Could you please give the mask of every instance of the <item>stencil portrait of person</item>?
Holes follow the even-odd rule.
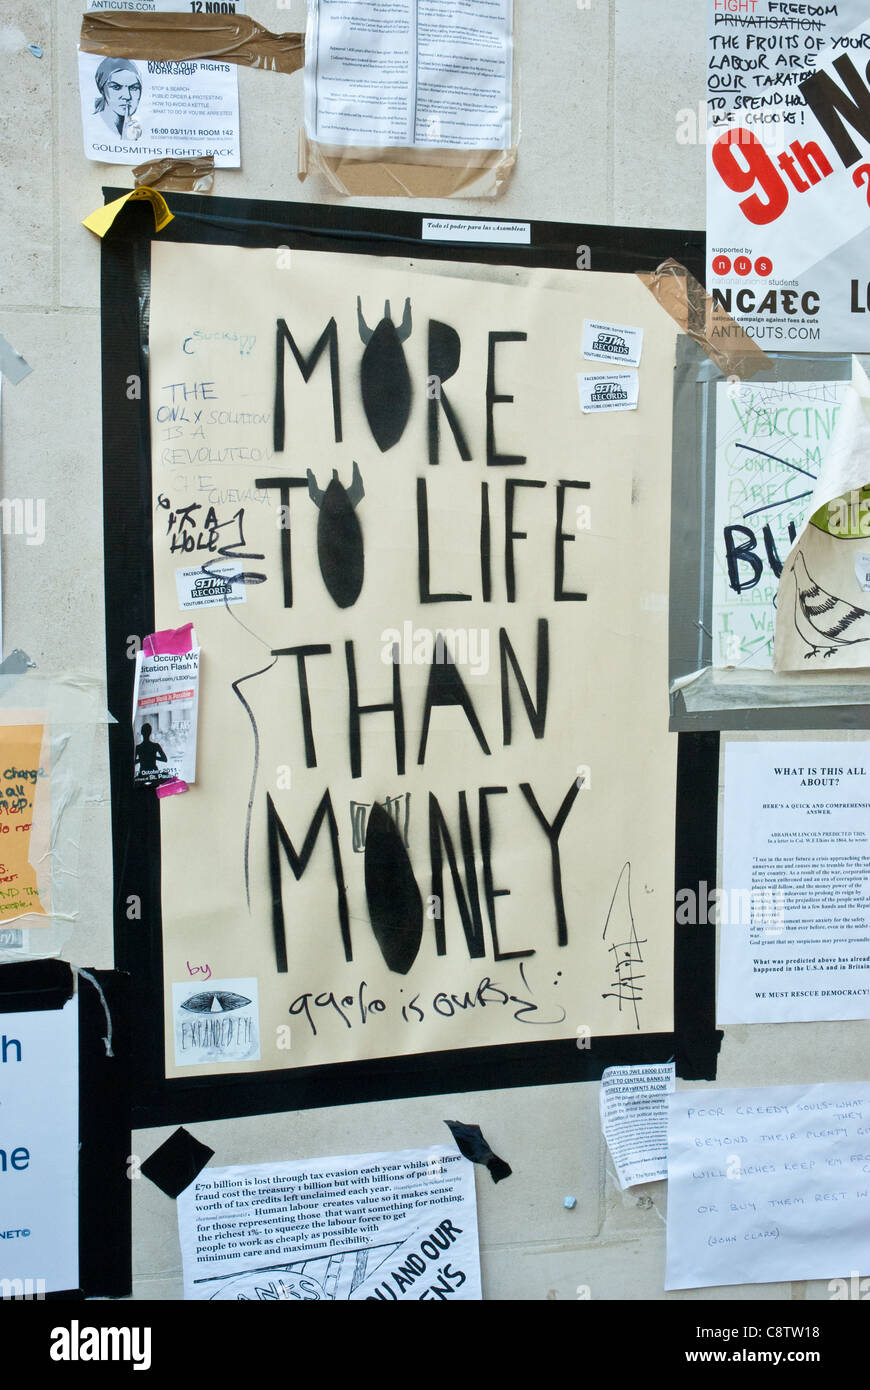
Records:
[[[157,763],[168,761],[162,746],[151,738],[152,728],[151,723],[143,723],[141,729],[141,742],[135,746],[134,760],[138,765],[139,773],[148,774],[157,772]]]
[[[125,140],[135,141],[140,138],[143,129],[135,117],[142,96],[143,86],[140,74],[135,64],[129,60],[117,58],[105,58],[97,68],[93,78],[100,94],[95,103],[93,115],[107,126],[115,136]]]

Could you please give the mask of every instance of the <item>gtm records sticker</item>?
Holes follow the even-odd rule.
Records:
[[[585,413],[604,411],[632,410],[637,408],[639,383],[638,374],[635,370],[624,372],[582,374],[578,376],[581,411]]]
[[[179,608],[183,610],[221,605],[225,603],[246,603],[245,586],[240,574],[239,567],[232,562],[208,563],[208,568],[198,567],[187,569],[175,569]]]
[[[643,330],[638,327],[608,324],[584,319],[583,326],[582,355],[587,359],[619,364],[628,367],[639,367],[642,349]]]

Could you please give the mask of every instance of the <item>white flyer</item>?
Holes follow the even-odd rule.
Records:
[[[73,996],[62,1009],[0,1014],[0,1266],[0,1297],[15,1297],[20,1283],[22,1296],[41,1298],[45,1293],[77,1290],[79,1283],[78,1228],[79,1067],[77,998]]]
[[[216,167],[239,168],[240,162],[238,83],[236,64],[217,61],[155,61],[136,51],[127,58],[104,57],[78,49],[78,68],[85,157],[106,163],[135,165],[147,160],[168,157],[188,159],[212,154]],[[122,10],[150,13],[189,12],[189,6],[174,0],[90,0],[87,11]],[[244,13],[244,0],[231,0],[229,7],[220,5],[221,12]]]
[[[625,325],[617,325],[584,319],[582,339],[582,356],[589,360],[620,364],[627,367],[639,367],[641,358],[643,337],[642,328]]]
[[[620,372],[578,374],[578,382],[581,410],[584,414],[602,411],[612,411],[633,410],[637,408],[639,387],[639,380],[637,370]]]
[[[870,1187],[870,1084],[862,1082],[764,1088],[684,1090],[669,1097],[669,1137],[666,1289],[706,1288],[797,1280],[842,1278],[867,1267]]]
[[[675,1089],[675,1065],[671,1063],[608,1067],[603,1072],[599,1095],[601,1125],[621,1188],[667,1179],[667,1097]]]
[[[135,781],[155,785],[171,781],[195,782],[200,649],[193,634],[191,650],[181,653],[171,652],[147,656],[142,650],[137,654],[133,706]]]
[[[722,885],[714,905],[721,929],[717,1019],[722,1024],[870,1018],[870,742],[730,742],[726,743]],[[683,908],[677,895],[677,922]]]
[[[870,39],[869,0],[839,0],[832,4],[802,5],[769,0],[708,0],[707,122],[697,131],[693,110],[679,112],[678,141],[707,136],[708,290],[763,349],[835,351],[870,351],[870,92],[866,69]]]
[[[476,219],[423,217],[421,227],[421,240],[509,245],[531,245],[531,223],[522,221],[510,221],[502,219]]]
[[[309,137],[325,145],[381,148],[387,146],[462,149],[506,149],[511,142],[511,101],[513,0],[392,0],[387,6],[380,0],[309,0],[306,35],[305,120]]]
[[[783,564],[800,529],[836,427],[848,381],[719,382],[716,387],[715,499],[713,579],[713,666],[747,669],[772,669],[777,587]]]
[[[453,1146],[203,1170],[177,1200],[186,1299],[229,1301],[481,1301],[481,1291],[474,1168]]]

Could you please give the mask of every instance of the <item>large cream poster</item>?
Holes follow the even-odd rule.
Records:
[[[667,732],[667,605],[673,325],[635,276],[430,266],[346,255],[153,244],[150,359],[156,627],[193,622],[201,650],[197,776],[189,790],[160,802],[167,1076],[278,1069],[526,1041],[671,1030],[675,742]],[[583,317],[643,328],[638,410],[581,414],[577,374],[601,369],[581,358]]]

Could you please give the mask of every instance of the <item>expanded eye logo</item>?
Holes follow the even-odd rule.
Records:
[[[181,1007],[189,1011],[200,1013],[208,1013],[229,1012],[245,1007],[252,1002],[249,998],[229,991],[204,991],[191,996],[182,1003]]]

